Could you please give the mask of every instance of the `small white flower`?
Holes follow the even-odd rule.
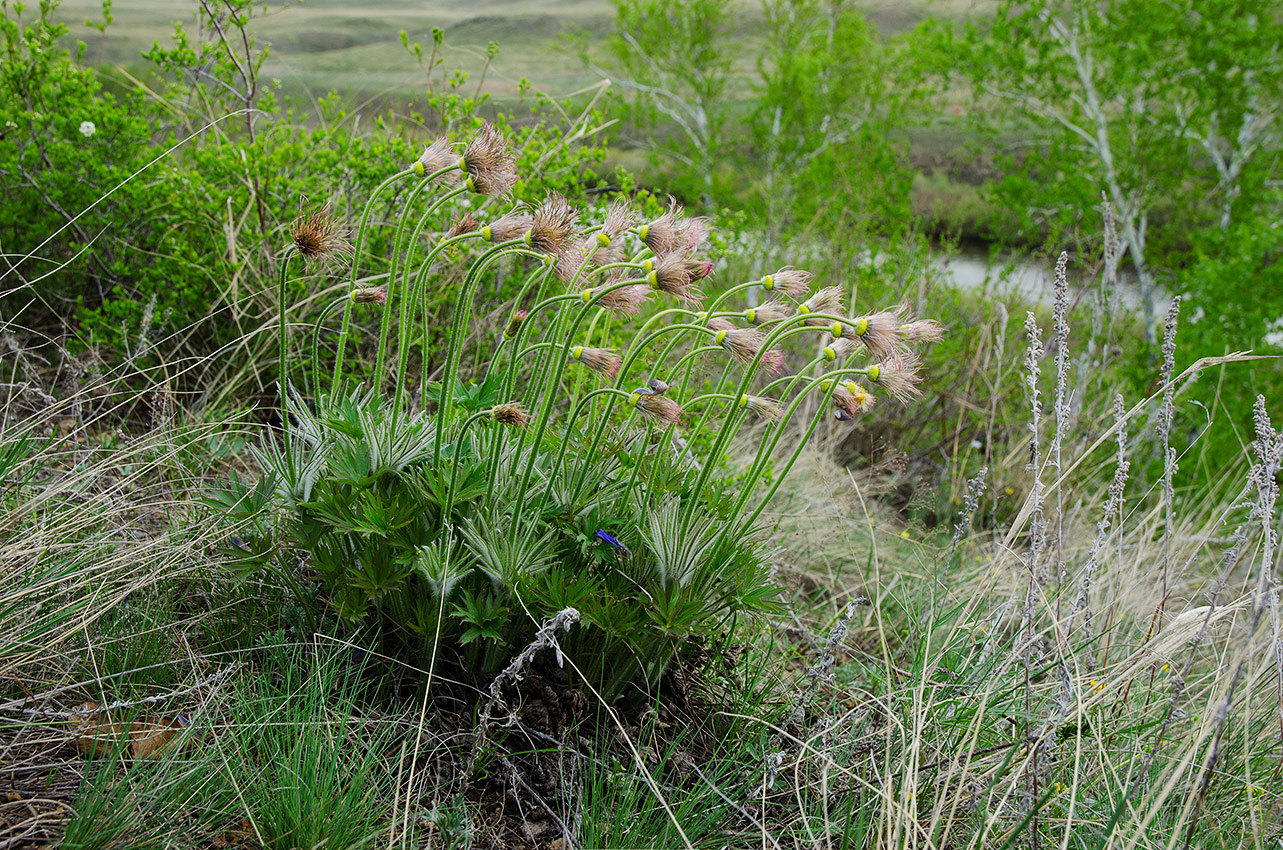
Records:
[[[90,121],[82,121],[79,126],[80,133],[87,138],[91,137],[97,131],[94,123]]]

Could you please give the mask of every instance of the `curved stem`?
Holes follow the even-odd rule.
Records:
[[[286,461],[292,477],[294,474],[292,448],[289,434],[290,426],[287,400],[288,396],[288,386],[287,357],[288,353],[287,296],[288,268],[293,255],[289,253],[281,260],[278,293],[278,313],[279,345],[278,381],[281,400],[280,413],[281,425]]]
[[[320,359],[319,355],[320,347],[320,337],[324,323],[336,307],[344,301],[351,300],[351,295],[343,295],[335,299],[327,305],[314,323],[313,327],[311,352],[312,356],[312,369],[314,381],[314,402],[319,410],[321,403],[321,392]]]
[[[373,190],[363,209],[353,247],[354,252],[349,281],[349,292],[355,288],[358,262],[362,245],[374,203],[381,193],[394,183],[403,178],[414,174],[414,168],[411,167],[388,177]],[[331,384],[331,395],[336,391],[341,376],[347,337],[349,333],[353,306],[350,301],[345,309],[340,331],[335,363]]]

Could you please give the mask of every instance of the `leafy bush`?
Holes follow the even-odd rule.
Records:
[[[243,572],[271,569],[293,586],[301,563],[316,575],[335,612],[348,621],[368,619],[433,661],[439,646],[460,645],[473,671],[487,672],[528,641],[538,624],[568,607],[581,614],[565,648],[578,671],[613,698],[632,683],[652,687],[672,660],[726,634],[736,620],[774,606],[769,534],[758,518],[831,404],[843,420],[859,416],[875,398],[856,378],[905,402],[917,393],[917,360],[908,343],[939,337],[939,325],[893,311],[848,318],[836,287],[808,294],[809,273],[788,269],[729,288],[705,306],[695,286],[713,267],[695,256],[707,226],[672,209],[640,226],[627,204],[612,204],[601,223],[579,228],[579,214],[553,193],[529,215],[517,208],[484,224],[466,216],[418,243],[425,226],[406,213],[397,218],[387,289],[355,285],[366,248],[363,215],[331,380],[314,382],[312,405],[295,392],[283,441],[265,444],[257,456],[265,475],[256,485],[236,482],[218,500],[240,535],[232,563]],[[437,205],[468,191],[502,197],[516,181],[516,165],[499,132],[485,126],[460,156],[442,139],[390,182],[410,181],[409,207],[422,192],[441,187]],[[500,342],[467,383],[462,365],[480,285],[503,259],[522,263],[517,297],[507,303]],[[416,381],[408,369],[413,349],[426,345],[422,305],[448,282],[456,303],[440,382]],[[356,304],[382,309],[374,387],[344,388],[344,357]],[[349,251],[332,221],[319,213],[299,219],[293,230],[294,252],[314,262]],[[831,340],[800,372],[780,377],[780,342],[820,334]],[[719,473],[735,435],[757,441],[756,456],[740,480]],[[462,278],[434,264],[470,244],[482,247]],[[619,331],[658,293],[680,304],[650,313],[636,330]],[[674,427],[683,416],[700,416],[690,433],[714,432],[711,444],[684,441]],[[755,308],[732,306],[734,298],[757,288],[775,297]],[[786,436],[786,458],[765,487],[758,487]],[[622,334],[631,340],[622,356],[597,341]],[[396,375],[391,400],[376,387],[384,375]],[[294,372],[282,339],[282,384]],[[847,360],[861,351],[873,361],[860,367]]]

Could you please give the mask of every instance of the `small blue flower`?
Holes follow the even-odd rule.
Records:
[[[613,535],[603,529],[599,529],[594,532],[596,537],[614,548],[622,551],[627,554],[631,554],[629,549]]]

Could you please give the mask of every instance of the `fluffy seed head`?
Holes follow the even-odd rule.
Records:
[[[553,192],[536,208],[530,229],[526,235],[526,241],[534,249],[550,255],[558,254],[571,243],[577,234],[576,227],[579,215],[560,193]]]
[[[385,288],[364,287],[353,290],[351,297],[353,302],[357,304],[369,304],[382,305],[386,303],[386,292]]]
[[[941,340],[943,335],[943,329],[939,322],[932,320],[918,319],[904,323],[899,327],[903,339],[909,342],[936,342]]]
[[[693,281],[686,256],[678,254],[665,254],[653,262],[647,278],[651,288],[669,295],[688,305],[699,305],[703,295],[692,287]]]
[[[678,403],[664,395],[651,393],[635,392],[630,395],[630,403],[638,409],[643,416],[656,423],[665,426],[677,423],[684,412]]]
[[[855,381],[847,380],[840,380],[834,388],[832,398],[839,411],[850,417],[854,417],[871,408],[875,402],[874,396],[866,389]],[[827,379],[820,382],[820,390],[827,392],[833,384],[832,379]]]
[[[649,299],[650,290],[645,284],[635,284],[607,291],[597,302],[600,306],[618,313],[625,314],[637,314],[644,303]]]
[[[675,252],[690,253],[702,242],[709,229],[707,220],[703,218],[683,218],[682,208],[670,195],[668,208],[665,213],[655,220],[641,225],[638,232],[644,242],[656,256]]]
[[[901,325],[908,310],[907,303],[892,310],[885,310],[853,320],[851,324],[844,326],[844,332],[840,335],[863,343],[873,358],[882,359],[890,357],[902,348],[902,336]]]
[[[821,355],[827,361],[832,362],[842,358],[849,354],[855,349],[857,344],[846,338],[836,338],[822,349]]]
[[[516,182],[516,164],[515,159],[505,138],[490,122],[486,122],[468,144],[461,159],[461,167],[468,174],[468,187],[478,193],[490,196],[501,197],[509,194]]]
[[[818,290],[798,306],[798,313],[840,314],[843,310],[842,297],[842,291],[839,287],[831,286]],[[828,324],[830,320],[817,320],[820,325]]]
[[[745,394],[740,397],[739,405],[740,409],[747,409],[765,420],[774,422],[782,418],[784,412],[782,406],[775,400],[763,397]]]
[[[524,236],[530,230],[532,223],[532,217],[519,211],[513,211],[488,224],[481,227],[481,235],[484,241],[491,243],[507,242]]]
[[[461,161],[459,155],[454,152],[448,139],[442,138],[434,141],[426,147],[424,151],[412,166],[416,175],[421,178],[430,176],[437,172],[449,169],[436,177],[440,180],[451,181],[457,180],[459,175],[458,167]]]
[[[579,346],[575,346],[571,351],[570,355],[572,360],[579,362],[590,369],[607,378],[614,378],[622,362],[620,357],[614,350]]]
[[[809,284],[813,277],[811,272],[786,267],[771,275],[767,275],[763,278],[762,287],[768,291],[781,292],[793,298],[800,297],[808,292]]]
[[[481,226],[479,221],[468,210],[455,217],[450,228],[446,233],[445,238],[450,239],[475,231]]]
[[[636,223],[636,213],[630,204],[626,201],[614,201],[609,204],[601,226],[598,232],[598,237],[604,236],[607,243],[612,242],[623,234]]]
[[[899,402],[906,403],[912,398],[921,396],[921,391],[917,386],[922,379],[920,372],[920,362],[914,353],[902,353],[870,366],[868,374],[869,380],[884,390]]]
[[[351,255],[352,247],[340,230],[327,205],[300,216],[293,223],[290,231],[292,250],[307,261],[312,262],[318,261],[331,257],[345,257]]]
[[[524,428],[532,418],[520,402],[508,402],[493,406],[490,412],[493,419],[501,424],[512,427]]]
[[[725,319],[716,318],[709,320],[709,327],[715,330],[714,341],[729,353],[733,359],[744,365],[749,365],[755,360],[765,344],[766,338],[765,333],[756,328],[743,329],[735,328]],[[783,369],[783,353],[777,349],[772,349],[765,352],[760,360],[770,374],[777,374]]]
[[[791,311],[786,303],[777,299],[773,299],[757,307],[746,309],[743,314],[745,318],[750,324],[759,325],[765,325],[774,323],[788,317]]]

